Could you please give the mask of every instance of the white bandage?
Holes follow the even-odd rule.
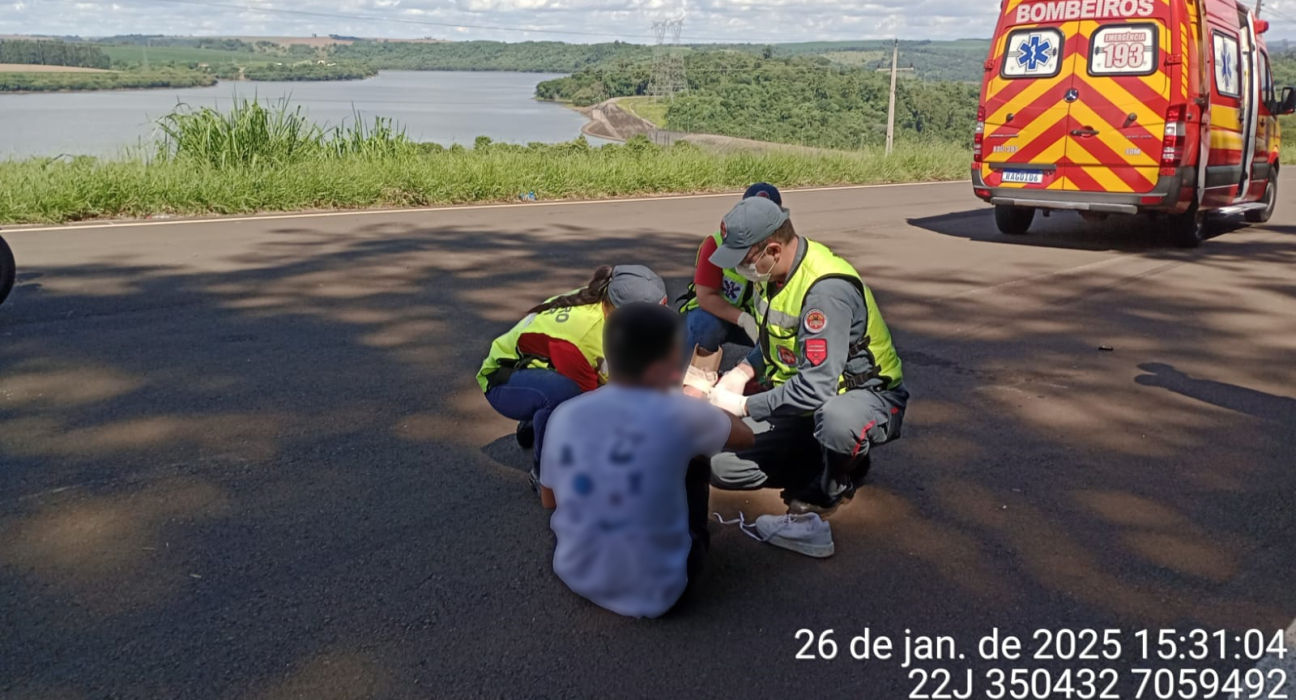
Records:
[[[718,386],[730,392],[741,395],[745,393],[746,386],[755,376],[754,370],[749,364],[743,363],[729,372],[720,381]]]
[[[712,391],[710,395],[710,402],[715,406],[737,417],[744,417],[748,415],[747,408],[747,398],[740,393],[732,392],[722,387],[717,386]]]

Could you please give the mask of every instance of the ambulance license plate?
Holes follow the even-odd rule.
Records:
[[[1006,183],[1042,184],[1044,172],[1040,171],[1028,170],[1004,170],[1002,173],[1002,181]]]

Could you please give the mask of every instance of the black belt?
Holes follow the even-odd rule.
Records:
[[[507,385],[515,373],[528,369],[536,362],[547,361],[547,358],[536,355],[523,355],[515,359],[504,359],[500,361],[499,368],[487,376],[487,392],[501,386]]]

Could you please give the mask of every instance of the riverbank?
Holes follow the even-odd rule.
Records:
[[[97,160],[0,162],[0,224],[55,223],[111,218],[144,218],[161,215],[186,216],[461,204],[517,201],[520,194],[534,192],[539,200],[582,199],[734,190],[764,179],[788,187],[951,180],[966,178],[967,153],[961,148],[938,144],[902,146],[889,158],[876,149],[857,153],[803,154],[780,152],[711,153],[687,143],[661,148],[639,138],[627,145],[592,147],[583,140],[564,144],[526,147],[492,144],[473,149],[412,145],[376,155],[365,152],[229,166],[192,158],[105,161]]]

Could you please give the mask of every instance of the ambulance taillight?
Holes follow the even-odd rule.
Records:
[[[983,148],[985,128],[986,110],[984,106],[979,106],[977,114],[977,120],[974,138],[973,159],[974,163],[980,163],[983,159]]]
[[[1162,154],[1160,167],[1163,175],[1173,175],[1184,159],[1187,136],[1187,105],[1171,105],[1167,111]]]

